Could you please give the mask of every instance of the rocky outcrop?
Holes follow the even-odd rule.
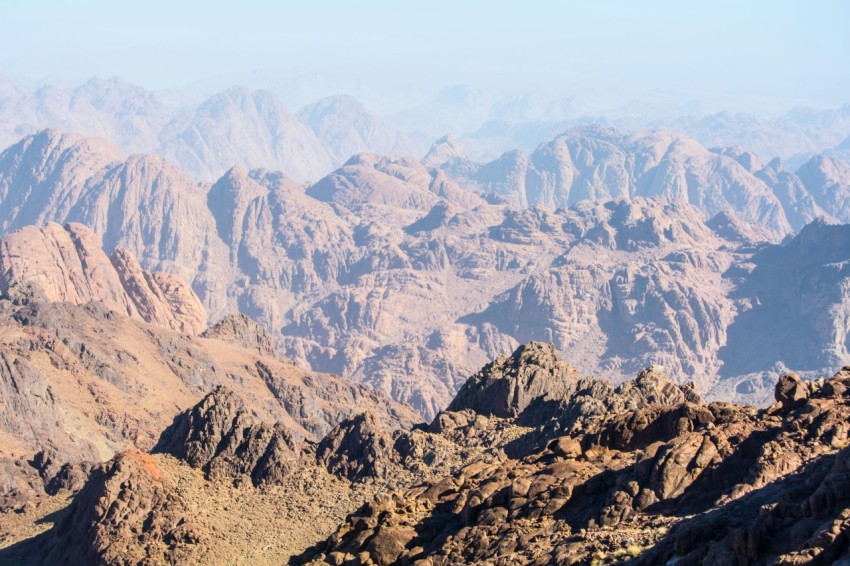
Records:
[[[42,450],[35,454],[30,464],[38,473],[44,483],[44,491],[49,495],[55,495],[61,491],[67,491],[76,492],[80,490],[87,480],[93,466],[92,462],[83,461],[63,462],[62,457],[56,449],[51,447]]]
[[[186,462],[191,466],[203,470],[209,478],[238,480],[246,476],[255,484],[280,482],[284,474],[303,464],[300,443],[282,423],[272,426],[257,423],[249,416],[241,402],[230,390],[217,388],[191,409],[177,416],[174,421],[163,433],[153,450],[157,453],[167,453]]]
[[[317,459],[319,464],[327,468],[330,473],[355,481],[371,478],[386,478],[397,458],[392,437],[370,413],[364,413],[341,423],[317,445]]]
[[[121,314],[186,333],[196,334],[206,328],[206,313],[198,298],[189,286],[177,278],[163,273],[152,273],[142,270],[135,258],[124,250],[117,249],[109,259],[104,252],[100,240],[91,230],[79,224],[69,223],[64,227],[49,222],[44,228],[27,227],[6,236],[0,242],[0,292],[6,293],[10,286],[21,283],[37,285],[47,300],[83,304],[95,301],[100,302]]]
[[[789,409],[804,405],[810,394],[809,387],[794,373],[780,376],[775,388],[775,399],[781,404],[783,408]]]
[[[139,317],[147,322],[191,334],[199,334],[206,326],[207,316],[203,306],[192,289],[177,277],[160,272],[152,273],[143,270],[134,256],[119,248],[114,251],[110,259],[127,294],[136,308]]]
[[[0,552],[0,559],[14,557],[35,563],[65,548],[82,562],[113,561],[119,552],[139,560],[216,562],[222,558],[210,549],[234,538],[220,526],[260,520],[259,511],[229,510],[212,501],[240,502],[246,498],[263,509],[271,501],[294,522],[274,535],[289,546],[290,532],[305,527],[296,517],[317,518],[328,510],[341,521],[329,536],[316,524],[295,550],[291,563],[438,564],[469,563],[660,564],[672,562],[738,564],[830,562],[850,551],[847,518],[850,367],[827,379],[808,383],[783,375],[776,388],[776,404],[767,410],[727,403],[705,404],[693,386],[678,386],[657,366],[616,387],[596,377],[571,379],[572,386],[556,400],[551,389],[525,390],[529,408],[542,401],[559,405],[549,418],[534,425],[524,413],[499,418],[486,406],[444,412],[429,425],[390,432],[368,413],[344,420],[317,443],[299,441],[285,423],[265,424],[248,415],[236,393],[219,387],[177,418],[162,435],[155,455],[128,452],[97,468],[51,531]],[[528,343],[514,354],[515,367],[500,359],[469,380],[477,388],[499,367],[517,370],[499,374],[517,391],[544,368],[564,366],[548,346]],[[272,547],[249,550],[255,558],[276,556]],[[199,475],[188,466],[204,471],[206,488],[196,485]],[[308,501],[297,495],[303,489],[320,496]],[[321,493],[342,486],[335,497]],[[361,495],[337,499],[344,492]]]
[[[150,455],[133,450],[118,454],[113,460],[95,469],[85,486],[76,496],[74,502],[47,540],[41,541],[43,546],[36,554],[41,564],[110,564],[119,561],[140,563],[148,559],[148,550],[135,544],[140,532],[144,532],[147,539],[161,543],[175,540],[200,542],[198,535],[176,515],[169,510],[170,499],[180,496],[166,489],[163,475]]]
[[[688,563],[705,564],[830,563],[850,550],[847,477],[847,371],[843,370],[794,406],[779,403],[768,411],[728,404],[703,405],[691,389],[662,386],[668,381],[654,369],[620,388],[626,398],[636,400],[638,406],[599,414],[582,414],[586,426],[552,440],[546,447],[523,459],[472,463],[443,478],[380,497],[348,518],[328,540],[298,558],[302,562],[333,564],[352,556],[362,563],[386,564],[405,563],[450,564],[459,562],[537,564],[619,563],[625,560],[640,564]],[[781,379],[776,400],[785,401],[789,378]],[[679,404],[660,405],[661,399]]]
[[[514,418],[522,415],[528,410],[540,409],[539,404],[560,401],[567,398],[572,391],[578,378],[577,372],[557,357],[554,347],[550,344],[530,343],[520,347],[508,358],[499,358],[468,379],[447,409],[450,413],[470,409],[479,414],[504,418]]]
[[[255,351],[260,355],[274,357],[276,353],[272,336],[261,326],[244,314],[226,316],[199,335],[203,338],[212,338],[222,340]]]
[[[297,470],[319,466],[336,476],[352,482],[387,480],[400,471],[401,467],[393,436],[384,423],[368,412],[343,420],[316,444],[305,441],[281,422],[272,425],[258,422],[249,415],[240,399],[230,390],[218,387],[192,408],[178,415],[160,437],[152,452],[169,454],[204,472],[211,479],[238,481],[247,479],[254,484],[281,484]]]

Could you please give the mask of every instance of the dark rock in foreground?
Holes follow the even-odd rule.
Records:
[[[656,366],[643,371],[636,379],[615,387],[603,380],[579,377],[545,345],[532,343],[489,365],[469,380],[449,409],[429,424],[392,432],[369,412],[344,419],[319,442],[302,439],[284,424],[257,423],[232,391],[218,387],[194,407],[178,415],[155,447],[173,458],[128,451],[96,469],[53,529],[33,541],[28,556],[33,563],[52,563],[64,552],[78,563],[153,563],[173,561],[216,561],[206,550],[224,533],[207,531],[203,501],[192,499],[159,466],[199,469],[208,480],[235,494],[258,491],[274,498],[294,477],[327,478],[344,483],[350,493],[372,493],[358,509],[351,500],[347,518],[324,539],[316,532],[312,547],[291,559],[292,564],[455,564],[832,564],[847,556],[850,543],[850,367],[827,380],[805,382],[790,374],[778,378],[775,404],[766,410],[728,403],[705,404],[692,385],[679,386]]]

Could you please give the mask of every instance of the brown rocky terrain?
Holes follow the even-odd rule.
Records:
[[[455,474],[383,496],[349,516],[337,532],[300,559],[309,563],[420,564],[586,564],[590,563],[685,564],[833,564],[846,557],[850,546],[850,490],[847,446],[850,368],[832,378],[808,384],[793,375],[783,376],[776,387],[777,404],[765,410],[725,403],[703,404],[693,390],[679,389],[663,376],[647,374],[623,385],[614,395],[592,395],[593,402],[608,404],[601,413],[556,411],[561,423],[554,440],[526,457],[485,464],[472,463]],[[467,387],[489,400],[493,397],[489,382],[467,382]],[[575,407],[577,392],[562,401]],[[550,366],[551,375],[558,375],[558,368]]]
[[[11,563],[186,563],[209,564],[248,559],[255,563],[366,564],[667,564],[840,564],[850,550],[850,470],[847,459],[850,368],[830,378],[805,383],[793,374],[782,375],[775,386],[775,404],[766,409],[727,403],[705,404],[693,384],[678,385],[655,366],[617,387],[605,380],[583,377],[557,357],[554,347],[533,342],[486,366],[468,381],[451,405],[429,425],[392,431],[369,411],[339,423],[318,443],[297,440],[291,423],[256,420],[231,389],[218,388],[172,421],[151,454],[130,450],[95,468],[66,508],[67,488],[10,524],[13,529],[0,558]],[[27,540],[26,522],[40,513],[53,512],[43,532]]]
[[[268,328],[280,353],[307,368],[336,373],[384,392],[430,418],[446,407],[465,378],[489,360],[530,340],[550,341],[582,372],[621,381],[652,364],[664,365],[672,375],[694,380],[709,397],[764,403],[771,397],[773,374],[793,370],[807,377],[849,363],[846,294],[839,292],[846,283],[845,228],[808,220],[817,214],[841,215],[823,198],[843,191],[843,167],[835,160],[815,160],[802,177],[781,170],[775,163],[761,168],[754,156],[740,150],[709,151],[680,136],[659,133],[630,136],[593,128],[560,137],[547,150],[558,159],[539,161],[537,173],[564,202],[542,199],[542,204],[571,204],[563,210],[490,203],[498,191],[475,181],[475,163],[430,168],[410,158],[362,154],[305,189],[278,172],[233,168],[211,185],[199,184],[162,158],[145,154],[114,160],[115,150],[98,153],[92,141],[50,131],[23,140],[0,155],[0,220],[7,231],[29,222],[81,222],[101,236],[108,254],[121,247],[137,257],[143,269],[173,274],[189,282],[213,321],[241,311]],[[456,140],[447,139],[427,160],[463,159]],[[784,328],[805,328],[806,349],[788,348]],[[764,336],[757,356],[748,356],[744,336]],[[800,304],[788,290],[805,288],[809,294]],[[798,236],[771,243],[806,221]],[[823,238],[833,242],[826,247],[799,244]],[[781,278],[767,263],[781,257]],[[775,323],[794,312],[793,325]]]
[[[367,409],[388,429],[408,427],[419,419],[412,411],[371,390],[333,376],[306,371],[275,355],[267,332],[242,315],[221,321],[199,337],[153,325],[108,308],[103,302],[50,302],[39,288],[16,284],[0,302],[0,465],[0,505],[4,509],[26,509],[44,493],[76,485],[92,462],[99,462],[127,449],[149,450],[175,414],[195,403],[215,386],[228,386],[249,403],[251,416],[285,423],[293,438],[299,442],[316,441],[343,420]],[[68,234],[56,225],[52,229]]]

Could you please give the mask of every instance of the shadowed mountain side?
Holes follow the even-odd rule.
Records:
[[[718,353],[724,364],[720,376],[737,376],[759,372],[779,364],[802,371],[815,372],[829,364],[843,363],[848,357],[850,342],[847,299],[848,263],[850,256],[850,228],[846,225],[830,225],[819,220],[807,226],[794,238],[782,246],[768,248],[754,255],[747,266],[734,267],[727,276],[740,278],[744,281],[731,296],[746,305],[728,329],[728,343]],[[738,385],[739,393],[745,394],[761,384],[759,379],[745,380]]]

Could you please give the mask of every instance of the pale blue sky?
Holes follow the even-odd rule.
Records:
[[[152,89],[191,84],[213,77],[225,82],[258,70],[314,72],[323,77],[357,78],[375,89],[432,89],[461,82],[510,89],[546,89],[589,99],[606,96],[623,100],[674,97],[724,101],[742,106],[837,106],[850,100],[850,1],[603,1],[571,2],[550,0],[393,2],[365,1],[334,2],[208,1],[74,1],[0,0],[0,73],[17,79],[78,81],[93,75],[123,77]]]

